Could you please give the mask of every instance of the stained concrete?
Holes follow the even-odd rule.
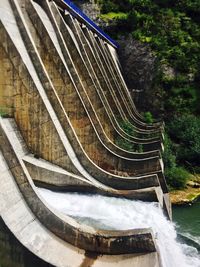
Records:
[[[153,266],[161,266],[155,240],[151,229],[141,229],[126,231],[102,231],[77,223],[74,219],[63,215],[50,208],[38,195],[34,183],[57,190],[80,191],[159,202],[169,218],[171,214],[170,206],[160,152],[154,150],[162,149],[162,124],[146,125],[135,108],[121,74],[114,48],[93,29],[87,29],[89,25],[60,0],[50,3],[45,0],[38,2],[42,7],[30,0],[2,0],[0,4],[0,35],[0,60],[3,67],[0,73],[0,104],[8,119],[0,119],[0,164],[2,172],[0,182],[0,215],[10,230],[23,245],[40,258],[55,266]],[[144,141],[148,152],[131,157],[130,152],[117,150],[113,144],[110,145],[109,140],[114,141],[114,131],[118,132],[120,127],[114,124],[116,110],[124,120],[130,120],[140,137],[126,137],[139,142]],[[160,136],[148,140],[144,137],[156,133]],[[112,165],[113,172],[107,168],[107,164]],[[132,176],[128,176],[128,172],[132,172]],[[107,125],[107,118],[111,119]],[[65,12],[65,21],[62,17]],[[85,30],[81,28],[84,23]],[[99,161],[104,160],[104,165]]]

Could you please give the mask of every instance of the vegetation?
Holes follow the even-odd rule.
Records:
[[[167,180],[168,183],[170,187],[170,189],[176,188],[177,189],[181,189],[185,188],[187,182],[190,176],[190,173],[188,171],[181,167],[173,167],[175,168],[167,169],[166,169],[165,173]]]
[[[132,143],[125,139],[121,137],[117,137],[116,141],[115,141],[117,146],[118,146],[123,149],[132,152],[130,151],[134,151],[134,148]]]
[[[123,130],[123,131],[127,133],[128,135],[133,136],[135,135],[135,131],[133,125],[127,120],[120,120],[118,121],[120,126]]]
[[[116,145],[125,150],[130,151],[128,152],[133,152],[142,153],[143,151],[143,145],[141,144],[135,144],[121,137],[117,137],[115,141]]]
[[[116,145],[117,145],[121,148],[128,151],[133,152],[139,152],[139,153],[143,152],[143,148],[142,144],[135,144],[121,137],[117,137],[117,139],[115,141]],[[129,121],[125,120],[118,120],[120,126],[122,130],[132,137],[136,134],[133,126]]]
[[[100,15],[100,18],[103,19],[103,20],[108,22],[110,20],[117,19],[115,20],[123,19],[127,19],[127,14],[122,12],[114,13],[116,12],[108,12],[110,13]]]
[[[122,1],[116,0],[97,0],[101,5],[103,15],[102,19],[114,18],[116,26],[114,31],[112,27],[107,28],[109,32],[115,39],[122,35],[131,35],[136,39],[147,44],[151,48],[158,60],[159,64],[155,86],[160,89],[164,105],[163,118],[166,124],[166,134],[164,160],[165,164],[167,180],[171,188],[183,188],[190,176],[189,172],[194,174],[200,172],[200,72],[200,0],[181,0],[177,1],[167,0],[126,0]],[[154,121],[148,112],[145,117],[148,124]]]
[[[8,117],[8,113],[6,112],[6,108],[0,107],[0,116],[4,118],[7,117]]]
[[[151,112],[147,111],[149,112],[144,112],[144,114],[143,115],[146,122],[146,123],[151,124],[154,122],[153,116]]]

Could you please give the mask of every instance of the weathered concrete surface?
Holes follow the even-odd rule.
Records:
[[[68,26],[63,22],[65,18],[67,22],[67,17],[68,15],[63,18],[62,17],[56,8],[52,3],[52,10],[56,19],[56,22],[58,25],[63,37],[62,40],[64,39],[67,45],[71,47],[74,47],[74,49],[70,49],[71,56],[73,57],[74,63],[76,63],[76,67],[79,69],[79,73],[80,77],[84,76],[82,79],[86,81],[86,88],[91,86],[90,90],[94,92],[96,90],[99,94],[101,91],[101,85],[98,90],[94,88],[99,84],[99,80],[95,78],[95,75],[91,76],[91,71],[93,70],[92,68],[90,72],[88,69],[89,65],[85,66],[86,65],[85,60],[82,59],[82,63],[81,60],[82,56],[80,52],[80,49],[78,43],[78,39],[74,38],[74,34],[76,33],[71,31],[70,28],[73,25]],[[154,150],[156,147],[156,142],[155,140],[153,145],[152,143],[152,148],[155,144]],[[108,111],[109,104],[107,107],[107,113]],[[82,54],[84,54],[84,52],[82,49]],[[98,82],[94,83],[94,80]],[[143,140],[143,143],[145,143],[145,140]],[[106,93],[109,93],[109,89],[108,92]],[[97,99],[94,100],[97,101]],[[115,103],[112,104],[115,105]],[[139,143],[139,138],[138,141]]]
[[[73,219],[68,216],[64,216],[52,210],[48,205],[43,203],[39,197],[35,188],[31,180],[31,178],[18,152],[12,142],[13,132],[8,130],[4,122],[0,117],[0,148],[5,159],[8,165],[8,169],[5,175],[6,177],[8,170],[11,172],[22,194],[31,210],[43,224],[46,228],[65,241],[78,247],[84,249],[95,252],[107,254],[116,254],[144,252],[153,252],[156,250],[154,240],[150,229],[138,229],[123,231],[107,231],[97,230],[91,227],[84,226],[78,223]]]
[[[55,89],[70,120],[84,149],[89,157],[98,165],[102,167],[105,166],[104,161],[109,162],[111,166],[118,166],[119,171],[125,170],[126,172],[135,174],[138,169],[146,173],[153,170],[156,171],[159,165],[159,158],[148,158],[145,162],[145,159],[139,161],[131,160],[119,156],[106,146],[108,142],[103,133],[103,129],[97,118],[96,113],[84,92],[81,92],[82,87],[74,88],[73,96],[71,96],[73,91],[73,82],[67,79],[68,73],[62,60],[57,51],[60,51],[58,42],[55,36],[53,37],[51,33],[53,31],[51,24],[43,10],[39,5],[34,5],[38,12],[34,12],[34,7],[30,6],[28,10],[30,14],[35,30],[37,29],[38,34],[32,35],[38,45],[38,50],[51,79]],[[40,38],[44,37],[45,41],[41,42],[38,35],[40,35]],[[56,43],[57,52],[52,42]],[[46,46],[42,49],[43,43]],[[30,22],[28,27],[31,29]],[[60,73],[56,70],[62,70]],[[65,83],[63,78],[63,77],[65,77]],[[78,56],[73,60],[75,61]],[[75,94],[77,89],[77,95]]]
[[[113,196],[118,197],[123,196],[129,199],[136,199],[146,201],[150,201],[159,202],[162,208],[163,204],[163,196],[162,191],[160,187],[151,188],[136,190],[114,190],[94,180],[90,181],[81,176],[79,176],[69,172],[58,166],[42,159],[37,159],[31,154],[29,154],[28,149],[18,129],[16,124],[13,119],[4,119],[4,123],[6,127],[11,134],[12,131],[12,136],[11,140],[13,145],[25,164],[27,169],[33,180],[37,185],[48,188],[58,190],[63,190],[80,192],[97,193],[102,195]]]
[[[148,181],[148,183],[149,181],[148,185],[146,183],[146,187],[147,186],[150,186],[151,180],[152,179],[151,176],[148,176],[146,182]],[[114,178],[113,181],[115,183],[117,183],[119,180],[118,178],[118,181]],[[140,188],[141,186],[142,185],[143,188],[145,186],[143,185],[141,183],[141,179],[140,181],[139,179],[140,183]],[[126,184],[126,180],[128,181],[129,180],[130,182],[130,179],[127,180],[127,179],[123,179],[123,180]],[[47,152],[49,152],[49,150],[52,151],[50,150],[52,149],[47,149]],[[125,184],[123,185],[124,187],[125,189]],[[117,184],[117,188],[120,188],[118,186]],[[154,184],[155,186],[156,184],[157,183]],[[152,184],[151,184],[152,187],[153,184]],[[23,130],[22,132],[24,132]],[[54,152],[53,154],[55,154]],[[101,174],[102,176],[102,173]],[[133,187],[132,188],[133,190]]]
[[[135,255],[107,256],[87,253],[84,251],[76,248],[56,237],[42,226],[42,225],[29,209],[22,196],[9,170],[1,153],[0,164],[2,172],[0,183],[1,184],[0,189],[0,213],[5,223],[20,242],[36,255],[47,262],[59,267],[68,267],[89,266],[88,263],[92,266],[141,266],[155,267],[159,266],[157,253],[151,253],[143,255]]]
[[[112,99],[113,104],[124,119],[129,119],[142,134],[159,132],[160,124],[147,126],[137,112],[128,92],[122,76],[112,47],[97,37],[93,37],[93,33],[88,32],[88,37],[81,28],[80,22],[69,15],[70,20],[64,22],[55,4],[44,0],[39,2],[43,9],[30,0],[1,0],[0,5],[0,36],[0,63],[3,67],[0,73],[0,104],[6,110],[6,115],[15,118],[16,124],[13,119],[0,119],[1,126],[0,135],[0,164],[2,171],[0,182],[0,214],[8,227],[23,244],[34,253],[46,261],[57,266],[153,266],[160,266],[153,235],[150,229],[141,229],[126,231],[99,231],[93,228],[78,224],[74,219],[64,216],[48,207],[40,198],[31,178],[37,183],[63,189],[84,191],[151,201],[158,201],[170,218],[170,204],[166,194],[167,190],[163,173],[160,155],[141,158],[137,160],[120,155],[109,146],[109,139],[113,140],[113,124],[110,122],[109,138],[104,133],[106,115],[101,122],[98,117],[102,110],[106,111],[104,103],[100,101],[98,91],[102,88]],[[65,9],[65,4],[59,0],[55,0],[60,7]],[[161,137],[154,141],[161,147]],[[127,254],[115,256],[105,256],[105,254]],[[102,54],[101,58],[97,56],[97,50]],[[91,94],[85,88],[94,90]],[[135,253],[147,253],[139,256]],[[108,168],[109,163],[113,168]],[[131,176],[126,175],[126,170]]]
[[[64,128],[65,129],[65,133],[63,133],[63,130],[59,122],[55,113],[50,106],[44,90],[41,85],[38,81],[36,74],[32,68],[32,64],[26,55],[26,66],[30,69],[31,67],[31,75],[34,76],[34,81],[37,82],[37,90],[39,90],[40,96],[46,107],[49,113],[56,128],[59,135],[65,148],[68,152],[70,158],[82,173],[85,172],[88,178],[88,175],[80,165],[76,158],[73,151],[71,150],[70,145],[68,141],[65,136],[65,134],[70,135],[70,141],[73,145],[76,150],[76,154],[90,173],[89,180],[93,174],[98,181],[98,179],[102,182],[117,189],[136,189],[148,187],[157,186],[158,182],[157,178],[155,174],[151,174],[144,177],[139,177],[121,178],[116,175],[111,175],[103,171],[98,168],[93,164],[91,162],[86,154],[82,155],[82,153],[80,149],[77,148],[81,145],[75,139],[73,134],[73,130],[69,131],[70,123],[67,127],[67,122],[64,117],[61,117],[62,109],[59,104],[57,97],[53,91],[53,87],[52,89],[50,83],[48,87],[47,81],[48,81],[45,77],[45,72],[42,77],[42,70],[40,66],[41,72],[38,69],[41,78],[48,94],[51,99]],[[51,153],[52,149],[47,149],[43,151],[39,145],[40,152],[45,159],[44,153],[46,150],[49,154],[47,155],[56,155],[56,153]],[[22,57],[23,59],[27,52],[19,47],[19,48]],[[33,144],[37,144],[36,139],[31,139]],[[29,133],[30,129],[25,131],[26,127],[22,132]],[[31,131],[31,133],[37,134],[38,130],[42,130],[37,128],[37,132]],[[134,183],[129,183],[132,179]],[[20,17],[17,22],[20,23]],[[60,164],[64,161],[58,163],[58,165],[62,165]],[[27,125],[22,124],[25,128]],[[38,63],[35,67],[39,67]],[[15,112],[19,112],[18,108]],[[34,124],[30,124],[31,128]],[[69,164],[66,166],[74,166]],[[48,90],[51,88],[52,92]],[[43,142],[47,141],[45,138]],[[25,40],[27,37],[25,34]],[[31,45],[30,41],[28,45]],[[27,108],[29,106],[24,106]],[[23,120],[20,121],[23,123]],[[12,26],[12,30],[14,29]],[[34,52],[32,49],[32,53]],[[65,139],[65,141],[62,140]]]

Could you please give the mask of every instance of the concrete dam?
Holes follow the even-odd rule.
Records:
[[[156,267],[167,266],[162,261],[158,239],[152,225],[144,222],[148,215],[154,212],[159,216],[160,212],[165,215],[166,221],[171,219],[171,206],[163,170],[162,153],[163,149],[163,124],[159,122],[147,124],[136,108],[123,78],[117,54],[118,45],[77,8],[72,2],[59,0],[0,0],[0,163],[0,243],[7,244],[12,238],[14,244],[9,255],[18,250],[20,257],[10,260],[10,266],[0,252],[0,267],[37,266],[78,267],[101,266],[105,267],[118,266],[129,267]],[[122,227],[123,223],[107,228],[94,223],[83,222],[72,210],[88,204],[94,204],[86,213],[85,217],[90,217],[90,213],[101,210],[112,209],[114,199],[118,206],[123,205],[120,212],[126,222],[125,210],[130,211],[134,223],[127,222],[127,227]],[[143,219],[135,212],[142,207],[146,204]],[[128,123],[132,130],[132,135],[122,125]],[[53,202],[51,201],[55,193],[65,195],[60,201],[56,194]],[[136,204],[137,210],[129,209],[132,202]],[[26,260],[27,253],[32,260],[33,265]],[[64,208],[69,207],[65,214],[61,208],[62,203]],[[127,144],[132,149],[127,149],[120,144]]]

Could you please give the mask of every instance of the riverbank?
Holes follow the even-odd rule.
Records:
[[[174,190],[170,192],[170,197],[172,205],[183,205],[192,204],[199,196],[200,198],[200,174],[196,175],[193,175],[189,182],[187,184],[186,188],[181,190]]]

